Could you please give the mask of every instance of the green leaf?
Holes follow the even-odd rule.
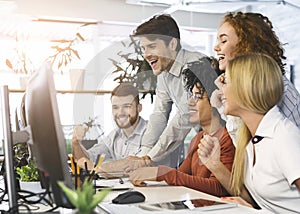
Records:
[[[16,170],[17,174],[20,176],[20,180],[25,182],[34,181],[39,181],[39,176],[37,167],[32,160],[28,164],[21,167],[17,167]]]
[[[97,193],[93,196],[93,199],[90,204],[90,208],[93,209],[104,199],[111,190],[110,188],[106,188],[108,189],[104,189]]]
[[[58,180],[58,184],[66,195],[71,203],[76,207],[77,207],[78,198],[78,194],[73,190],[67,187],[63,182],[59,181]]]
[[[79,210],[80,211],[84,211],[87,207],[88,205],[86,201],[86,193],[81,190],[79,194],[78,195],[77,206]]]

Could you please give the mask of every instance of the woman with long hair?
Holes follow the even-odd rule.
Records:
[[[300,204],[300,169],[299,165],[300,161],[300,133],[298,127],[281,113],[277,105],[278,102],[282,99],[284,87],[280,68],[274,59],[264,54],[254,53],[249,53],[236,56],[227,62],[225,74],[220,77],[223,95],[222,100],[225,114],[241,118],[242,122],[239,127],[236,138],[236,151],[230,185],[227,186],[233,195],[240,196],[255,207],[266,209],[276,213],[299,212]],[[218,146],[216,142],[211,140],[208,135],[199,146],[198,152],[201,160],[206,161],[206,165],[214,174],[217,170],[215,163],[218,163],[218,156],[211,153],[211,148]],[[242,198],[236,198],[237,201],[242,201]]]

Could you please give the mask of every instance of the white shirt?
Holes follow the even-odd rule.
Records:
[[[258,143],[254,144],[250,142],[247,147],[247,155],[245,167],[245,185],[259,206],[264,209],[264,208],[276,213],[300,213],[300,193],[295,184],[291,184],[297,179],[300,178],[300,130],[289,120],[280,113],[279,109],[276,105],[264,116],[255,134],[264,138]],[[253,146],[255,149],[255,164],[253,167],[253,160],[254,156],[253,151]]]
[[[139,122],[135,129],[131,135],[127,137],[120,128],[117,128],[112,131],[103,139],[99,140],[100,141],[87,151],[89,157],[94,163],[96,160],[98,155],[105,154],[105,161],[109,161],[118,160],[125,158],[128,156],[135,156],[141,149],[141,140],[147,126],[147,121],[140,117]]]

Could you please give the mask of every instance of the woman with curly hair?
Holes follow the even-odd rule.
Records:
[[[299,129],[300,125],[300,97],[299,93],[294,86],[284,75],[284,61],[286,58],[281,44],[273,29],[271,21],[263,14],[247,12],[248,13],[238,12],[236,13],[229,13],[225,15],[219,27],[217,36],[218,42],[214,48],[218,57],[218,68],[224,71],[227,67],[228,62],[238,55],[252,52],[261,53],[270,56],[277,64],[280,70],[283,81],[283,95],[276,105],[281,113],[295,124]],[[208,135],[199,145],[199,158],[205,163],[209,170],[213,172],[217,178],[227,190],[232,195],[240,196],[255,207],[260,207],[248,192],[247,188],[241,188],[239,192],[234,191],[231,180],[231,172],[224,167],[210,151],[214,151],[218,144],[213,142]],[[223,95],[222,89],[222,75],[214,82],[220,90],[215,90],[211,98],[211,104],[219,109],[219,111],[223,111],[223,105],[221,99]],[[230,115],[226,115],[226,127],[236,146],[236,132],[241,123],[240,119]],[[273,81],[273,76],[270,74],[268,81],[264,84],[268,84]],[[240,81],[244,81],[237,70],[236,74]],[[252,85],[254,91],[256,86]],[[237,162],[235,160],[234,169]],[[248,80],[251,86],[250,80]]]
[[[285,76],[284,60],[286,59],[282,45],[274,31],[272,23],[267,17],[257,13],[246,13],[238,12],[236,13],[228,13],[223,19],[218,30],[218,37],[217,35],[218,42],[214,49],[217,53],[219,65],[219,69],[225,71],[226,66],[228,61],[237,55],[240,54],[252,52],[262,53],[270,56],[276,61],[282,72],[284,85],[284,92],[283,97],[277,104],[280,110],[285,116],[291,120],[300,128],[300,97],[299,93],[293,84]],[[215,92],[212,98],[212,104],[219,108],[222,106],[220,101],[221,91]],[[230,124],[231,120],[226,122],[230,123],[227,126],[229,132],[232,132],[229,127],[235,127],[235,124]],[[219,79],[215,82],[219,87],[220,81]]]

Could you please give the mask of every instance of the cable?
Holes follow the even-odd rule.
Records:
[[[26,212],[30,213],[39,209],[39,206],[33,206],[39,203],[45,202],[46,207],[47,206],[51,206],[50,210],[54,210],[58,208],[57,207],[53,207],[54,202],[51,196],[51,192],[47,188],[44,192],[36,193],[30,191],[24,190],[19,190],[17,195],[18,199],[18,203],[17,206],[9,208],[9,210],[0,210],[1,213],[6,214],[13,214],[17,212],[21,207],[25,207],[22,210],[22,212]],[[4,199],[7,193],[5,190],[4,192],[0,197],[0,203],[4,202],[8,202],[8,199]],[[33,197],[37,197],[39,199],[35,200],[31,200],[29,199]],[[49,199],[46,197],[48,195]]]

